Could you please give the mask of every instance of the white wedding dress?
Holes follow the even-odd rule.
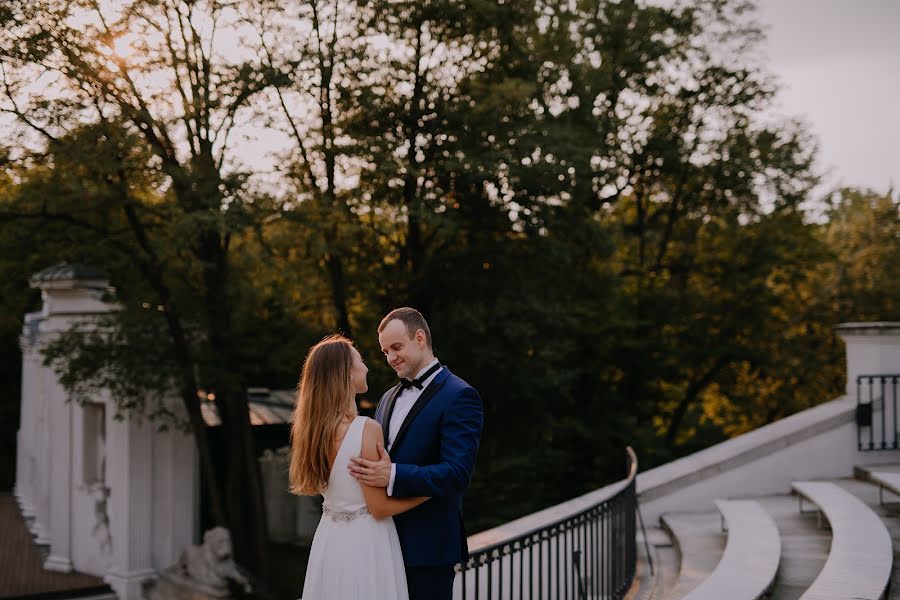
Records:
[[[313,539],[303,591],[302,600],[409,600],[402,554],[396,529],[391,517],[376,521],[368,512],[360,484],[351,475],[347,467],[351,457],[360,455],[365,417],[357,416],[348,428],[332,467],[327,488],[324,492],[323,514]]]

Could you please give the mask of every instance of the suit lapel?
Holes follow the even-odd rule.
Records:
[[[391,445],[391,449],[388,454],[393,454],[397,449],[402,441],[408,429],[415,418],[444,385],[449,374],[449,370],[444,366],[433,381],[427,386],[408,413]]]
[[[387,446],[387,441],[389,434],[390,423],[395,401],[401,390],[399,382],[395,387],[386,392],[383,402],[384,406],[379,406],[379,409],[384,408],[380,413],[380,418],[376,419],[382,427],[384,439],[385,447]],[[378,409],[376,409],[376,413],[379,413]]]

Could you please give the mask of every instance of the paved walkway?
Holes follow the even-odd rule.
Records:
[[[46,599],[66,596],[71,597],[76,594],[56,594],[60,592],[94,589],[96,593],[108,588],[100,578],[78,573],[61,573],[46,571],[42,568],[43,560],[27,529],[14,499],[10,493],[1,493],[0,498],[0,598],[5,599],[19,598],[24,599],[32,597]]]

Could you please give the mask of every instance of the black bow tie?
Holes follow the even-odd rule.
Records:
[[[406,378],[400,380],[401,392],[414,387],[421,390],[424,387],[423,382],[434,373],[439,370],[442,366],[439,362],[430,368],[421,376],[413,380],[405,379]]]
[[[419,389],[423,388],[422,384],[418,379],[414,380],[410,380],[404,378],[400,380],[401,391],[414,387]]]

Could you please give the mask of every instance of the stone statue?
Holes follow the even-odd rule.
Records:
[[[248,593],[251,589],[249,581],[239,570],[232,557],[232,546],[229,532],[225,528],[217,527],[207,531],[204,535],[203,544],[199,546],[193,545],[186,548],[177,562],[165,570],[157,581],[144,584],[143,595],[146,600],[197,600],[230,598],[229,580],[239,585]]]

